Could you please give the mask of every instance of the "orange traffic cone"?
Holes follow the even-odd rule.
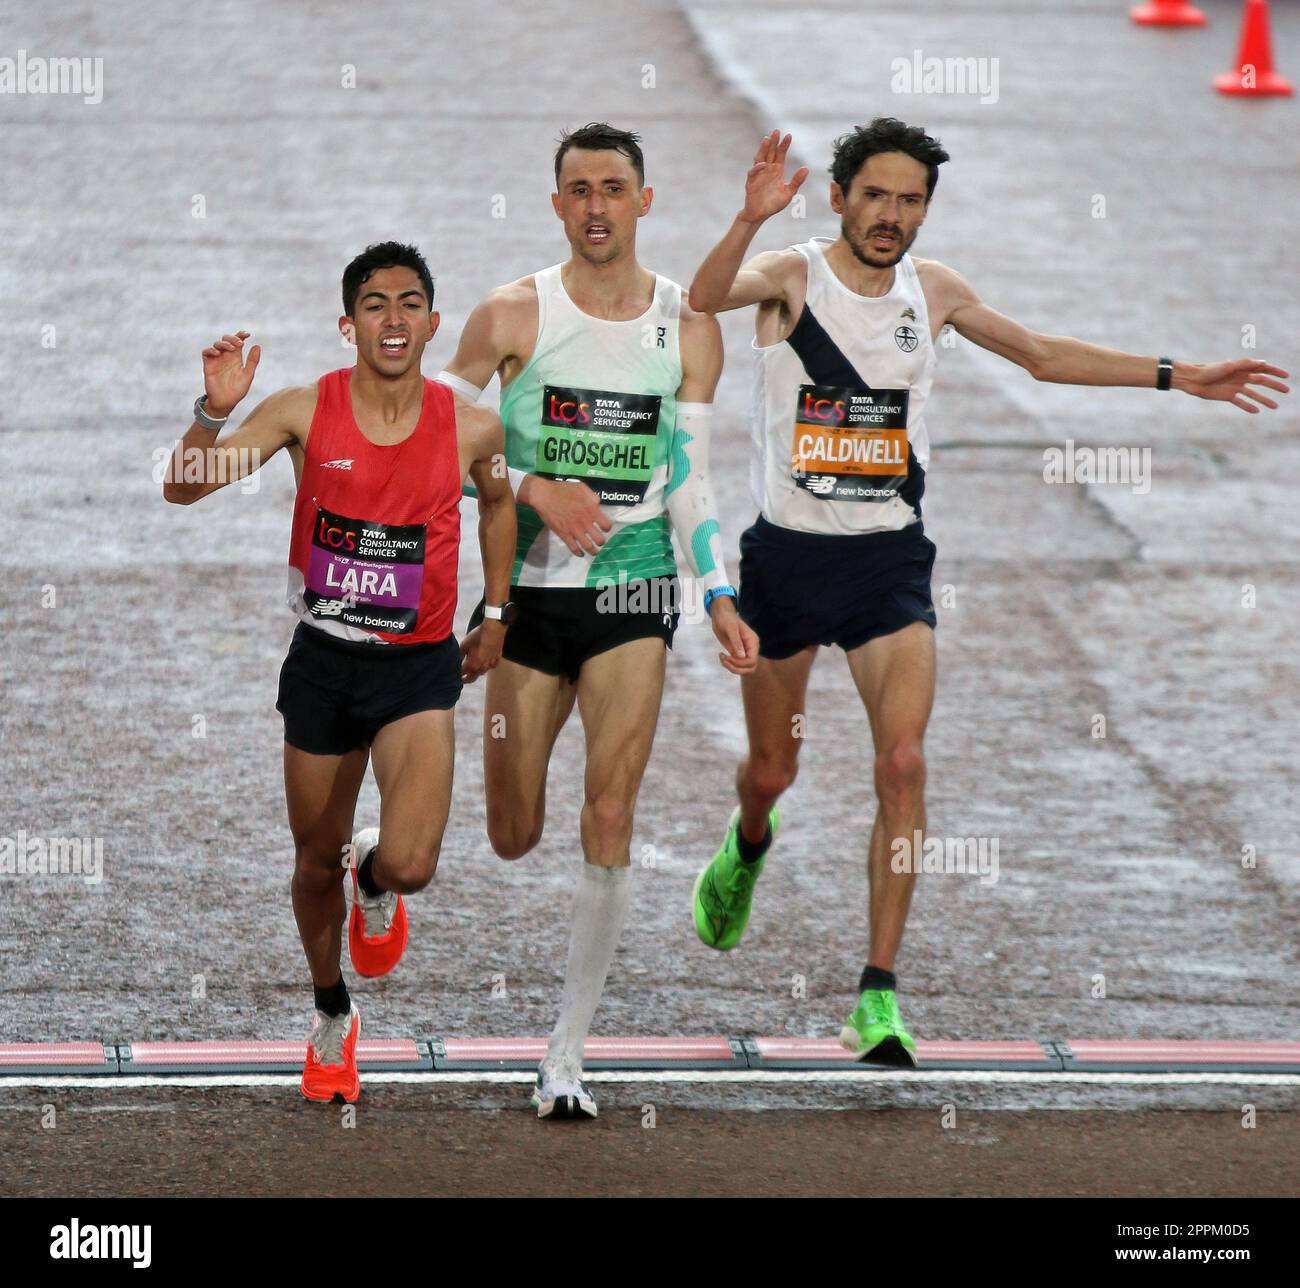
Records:
[[[1190,26],[1203,26],[1206,22],[1205,15],[1186,0],[1151,0],[1151,2],[1134,7],[1129,13],[1133,22],[1142,25]]]
[[[1289,95],[1293,93],[1293,86],[1274,70],[1271,46],[1267,0],[1246,0],[1239,50],[1236,69],[1214,78],[1214,87],[1221,93],[1244,95]]]

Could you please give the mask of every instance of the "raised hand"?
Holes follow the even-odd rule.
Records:
[[[760,144],[746,179],[746,197],[741,219],[757,223],[784,209],[790,202],[810,173],[808,167],[801,167],[787,184],[784,177],[786,157],[791,143],[791,135],[787,134],[782,138],[779,131],[774,130],[771,135],[764,138]]]
[[[1290,392],[1289,387],[1278,378],[1286,379],[1290,373],[1262,361],[1244,359],[1214,364],[1193,366],[1178,384],[1188,393],[1209,400],[1228,401],[1245,411],[1255,414],[1261,409],[1255,403],[1272,409],[1278,408],[1277,402],[1250,386],[1260,386],[1285,394]]]
[[[205,409],[214,417],[227,416],[248,392],[260,359],[260,345],[253,345],[244,362],[243,345],[251,333],[242,331],[233,335],[226,335],[202,352],[206,395]]]

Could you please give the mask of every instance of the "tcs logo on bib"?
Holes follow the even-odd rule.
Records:
[[[587,425],[591,420],[589,403],[567,399],[563,400],[553,393],[549,393],[548,419],[550,424]]]
[[[330,522],[331,517],[322,512],[318,516],[318,525],[315,544],[326,548],[351,552],[356,551],[358,534],[354,528],[338,526]]]
[[[843,399],[833,399],[822,397],[814,397],[812,390],[802,390],[803,402],[799,419],[806,423],[814,422],[827,423],[843,423],[846,416],[846,405]]]

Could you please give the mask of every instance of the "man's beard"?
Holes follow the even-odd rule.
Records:
[[[890,258],[876,258],[867,247],[871,237],[876,231],[881,230],[883,226],[871,226],[862,240],[862,246],[842,227],[846,241],[855,257],[863,264],[874,269],[882,269],[892,267],[898,263],[916,239],[919,229],[913,230],[911,234],[905,238],[901,237],[901,230],[891,229],[883,229],[899,236],[898,248]]]

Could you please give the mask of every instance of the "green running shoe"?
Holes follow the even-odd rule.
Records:
[[[746,927],[751,909],[754,885],[763,868],[767,854],[753,863],[742,862],[738,848],[738,839],[740,811],[738,807],[732,815],[722,847],[696,879],[693,894],[694,920],[698,936],[704,944],[722,951],[730,950],[738,943]],[[779,827],[779,811],[773,806],[768,818],[773,844]]]
[[[848,1018],[840,1033],[839,1040],[842,1046],[855,1054],[860,1062],[907,1068],[917,1067],[915,1041],[904,1027],[894,991],[869,989],[862,992],[857,1007]]]

